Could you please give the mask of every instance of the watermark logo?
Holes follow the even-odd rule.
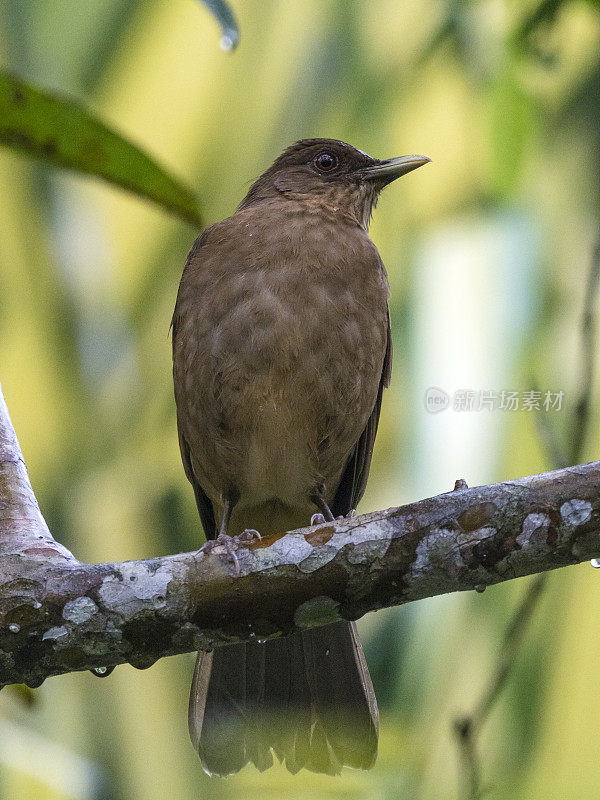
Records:
[[[437,413],[449,409],[457,412],[480,411],[523,411],[527,412],[540,411],[548,412],[562,410],[565,393],[563,390],[553,391],[524,390],[520,391],[504,390],[497,391],[491,390],[471,390],[461,389],[457,390],[451,395],[439,387],[428,387],[425,392],[425,407],[428,413]]]
[[[449,394],[443,390],[437,387],[429,387],[425,393],[425,407],[428,413],[438,413],[447,409],[450,405],[451,398]]]

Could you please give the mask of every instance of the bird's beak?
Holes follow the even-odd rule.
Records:
[[[428,157],[420,155],[408,155],[380,161],[359,171],[363,177],[369,180],[378,181],[380,180],[387,183],[416,169],[431,161]]]

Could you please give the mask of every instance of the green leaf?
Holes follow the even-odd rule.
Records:
[[[52,165],[72,169],[99,177],[118,186],[157,203],[170,212],[197,226],[203,224],[196,196],[143,151],[109,128],[78,104],[67,98],[57,96],[30,85],[0,70],[0,144],[25,153]]]
[[[232,50],[236,48],[239,42],[240,36],[239,29],[233,13],[228,4],[223,0],[201,0],[215,17],[219,23],[222,29],[221,46],[224,50]]]

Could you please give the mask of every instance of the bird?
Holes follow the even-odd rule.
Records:
[[[180,450],[186,475],[191,484],[207,541],[229,543],[236,537],[278,535],[318,520],[333,521],[354,511],[365,490],[384,392],[391,379],[392,350],[386,269],[367,229],[381,190],[391,182],[431,160],[424,156],[413,155],[381,160],[336,139],[302,139],[288,147],[252,185],[233,215],[205,229],[192,246],[180,281],[172,323],[173,373]],[[341,621],[260,642],[237,643],[198,654],[190,697],[188,720],[191,739],[207,774],[227,777],[251,762],[262,772],[274,763],[274,755],[294,775],[301,769],[335,775],[345,766],[369,770],[377,756],[379,720],[375,694],[354,622]]]

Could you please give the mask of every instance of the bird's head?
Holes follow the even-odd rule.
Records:
[[[429,158],[419,155],[412,155],[382,160],[372,158],[365,153],[341,141],[330,139],[306,139],[297,142],[285,150],[272,165],[252,186],[239,207],[243,209],[253,204],[285,197],[301,201],[316,210],[339,211],[353,218],[366,229],[379,194],[384,187],[397,178],[429,162]]]

